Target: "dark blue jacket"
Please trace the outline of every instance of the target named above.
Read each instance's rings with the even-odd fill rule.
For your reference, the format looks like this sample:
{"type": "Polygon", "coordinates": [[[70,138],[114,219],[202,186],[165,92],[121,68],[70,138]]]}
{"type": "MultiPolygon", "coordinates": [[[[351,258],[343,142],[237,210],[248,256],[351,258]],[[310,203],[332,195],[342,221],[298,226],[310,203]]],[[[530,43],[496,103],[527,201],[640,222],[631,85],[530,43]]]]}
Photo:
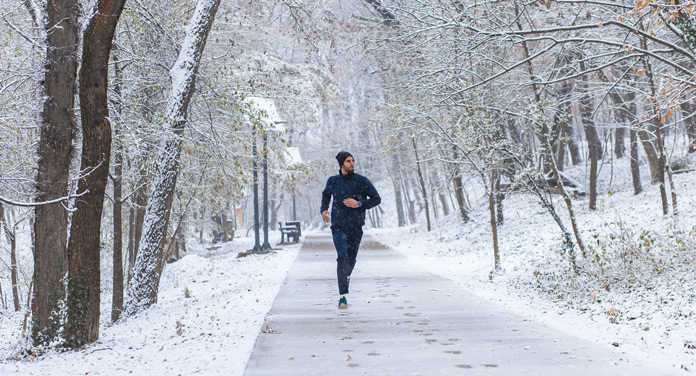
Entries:
{"type": "Polygon", "coordinates": [[[329,203],[333,195],[333,200],[331,213],[331,222],[332,226],[347,228],[354,228],[363,226],[365,222],[365,211],[380,204],[381,199],[377,191],[367,177],[354,173],[350,173],[346,175],[342,175],[339,170],[339,175],[331,176],[328,180],[326,186],[322,194],[322,202],[320,212],[328,210],[329,203]],[[348,198],[352,198],[358,200],[360,208],[350,208],[344,205],[343,201],[348,198]]]}

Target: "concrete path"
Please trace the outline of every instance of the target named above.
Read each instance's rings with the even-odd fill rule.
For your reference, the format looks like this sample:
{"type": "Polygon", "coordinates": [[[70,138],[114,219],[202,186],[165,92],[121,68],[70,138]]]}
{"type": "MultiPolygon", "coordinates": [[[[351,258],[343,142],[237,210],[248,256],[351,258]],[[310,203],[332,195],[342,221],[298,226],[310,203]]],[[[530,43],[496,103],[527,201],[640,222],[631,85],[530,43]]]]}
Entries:
{"type": "Polygon", "coordinates": [[[363,241],[351,282],[351,292],[348,296],[349,310],[337,310],[336,254],[329,233],[307,237],[297,258],[266,319],[246,369],[245,375],[551,375],[667,375],[677,373],[669,369],[655,369],[615,349],[584,341],[522,317],[493,303],[475,296],[450,281],[432,274],[410,263],[405,257],[366,237],[363,241]]]}

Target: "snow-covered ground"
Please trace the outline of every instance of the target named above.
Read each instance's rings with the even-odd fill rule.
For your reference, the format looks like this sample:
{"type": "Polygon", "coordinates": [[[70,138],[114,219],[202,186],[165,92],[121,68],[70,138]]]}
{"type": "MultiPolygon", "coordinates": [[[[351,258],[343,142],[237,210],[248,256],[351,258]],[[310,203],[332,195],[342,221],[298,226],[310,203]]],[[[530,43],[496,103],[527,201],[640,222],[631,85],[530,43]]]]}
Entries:
{"type": "MultiPolygon", "coordinates": [[[[481,191],[473,187],[468,191],[473,207],[471,221],[463,223],[453,214],[435,220],[432,232],[426,232],[422,212],[418,224],[403,228],[368,229],[367,234],[408,256],[413,262],[454,281],[477,294],[497,302],[531,318],[589,340],[613,346],[673,369],[696,370],[696,287],[695,234],[691,231],[696,225],[694,172],[674,175],[681,211],[678,221],[662,215],[658,187],[644,182],[644,192],[634,197],[628,175],[611,175],[609,166],[605,165],[601,177],[598,210],[587,211],[587,198],[575,199],[574,207],[585,244],[593,247],[586,260],[578,255],[582,273],[575,275],[565,256],[560,253],[561,237],[558,227],[534,197],[526,193],[514,193],[505,200],[505,223],[498,228],[502,270],[493,273],[492,241],[488,213],[481,191]],[[643,245],[633,250],[620,247],[621,230],[643,245]]],[[[60,352],[52,350],[38,358],[27,353],[27,343],[20,333],[24,313],[9,313],[9,309],[0,313],[0,374],[40,375],[203,374],[241,375],[266,315],[301,245],[286,246],[274,254],[236,258],[238,252],[250,249],[253,241],[246,236],[211,250],[190,240],[188,255],[166,267],[161,283],[159,303],[139,315],[109,324],[111,270],[104,266],[101,337],[98,342],[76,351],[60,352]]],[[[382,221],[388,226],[396,223],[388,182],[378,186],[384,199],[382,221]]],[[[556,209],[570,231],[566,208],[560,198],[555,196],[556,209]]],[[[567,172],[582,178],[582,166],[567,172]]],[[[614,171],[628,171],[627,166],[614,166],[614,171]]],[[[280,238],[278,232],[272,232],[271,239],[280,238]]]]}
{"type": "Polygon", "coordinates": [[[195,243],[189,243],[189,254],[166,267],[162,279],[158,303],[139,315],[109,325],[110,299],[108,292],[103,292],[102,325],[99,342],[76,351],[62,352],[51,351],[37,359],[22,351],[21,331],[17,324],[22,322],[22,315],[0,316],[0,375],[189,375],[194,374],[217,375],[241,375],[245,367],[264,319],[301,245],[284,246],[274,253],[237,258],[237,254],[252,247],[253,239],[238,238],[212,250],[200,247],[190,249],[195,243]],[[23,357],[19,362],[13,357],[23,357]]]}
{"type": "MultiPolygon", "coordinates": [[[[696,214],[693,209],[696,204],[695,172],[674,175],[680,212],[677,222],[670,216],[663,216],[658,185],[643,184],[644,192],[634,197],[629,176],[613,176],[614,193],[607,189],[599,194],[597,211],[587,210],[588,198],[572,201],[584,242],[591,247],[586,260],[578,255],[581,273],[574,274],[566,256],[561,254],[561,232],[549,214],[531,194],[517,193],[508,197],[505,202],[505,224],[498,227],[501,270],[493,273],[493,244],[487,207],[475,208],[472,220],[464,224],[454,215],[436,220],[432,232],[427,232],[423,222],[404,229],[394,228],[371,230],[380,240],[406,255],[415,263],[456,282],[479,295],[501,303],[511,309],[588,340],[613,345],[671,368],[696,372],[696,231],[696,214]],[[620,246],[622,234],[633,239],[635,247],[620,246]]],[[[555,196],[554,203],[568,230],[572,232],[566,207],[559,196],[555,196]]],[[[606,169],[600,186],[610,186],[606,169]]],[[[621,171],[628,171],[627,166],[620,166],[621,171]]]]}

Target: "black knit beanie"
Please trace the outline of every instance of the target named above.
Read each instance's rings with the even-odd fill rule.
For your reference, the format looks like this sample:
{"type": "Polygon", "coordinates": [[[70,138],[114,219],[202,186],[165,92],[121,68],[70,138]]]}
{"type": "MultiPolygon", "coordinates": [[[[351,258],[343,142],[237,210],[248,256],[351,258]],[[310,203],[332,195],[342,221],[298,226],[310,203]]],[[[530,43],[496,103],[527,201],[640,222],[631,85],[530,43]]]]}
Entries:
{"type": "Polygon", "coordinates": [[[339,164],[339,167],[342,167],[344,162],[349,156],[352,157],[352,156],[353,155],[346,151],[340,151],[336,156],[336,158],[339,164]]]}

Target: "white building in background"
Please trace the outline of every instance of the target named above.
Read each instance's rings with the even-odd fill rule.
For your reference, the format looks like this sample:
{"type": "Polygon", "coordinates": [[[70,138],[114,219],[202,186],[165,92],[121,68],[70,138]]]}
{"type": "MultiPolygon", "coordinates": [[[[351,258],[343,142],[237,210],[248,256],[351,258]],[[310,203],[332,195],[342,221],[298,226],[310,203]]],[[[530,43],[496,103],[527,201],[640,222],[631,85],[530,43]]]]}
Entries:
{"type": "Polygon", "coordinates": [[[255,112],[254,117],[258,116],[263,124],[264,129],[271,132],[282,133],[286,131],[285,127],[282,125],[286,123],[286,121],[280,117],[274,102],[272,99],[260,97],[247,97],[246,100],[250,103],[251,109],[255,112]]]}

